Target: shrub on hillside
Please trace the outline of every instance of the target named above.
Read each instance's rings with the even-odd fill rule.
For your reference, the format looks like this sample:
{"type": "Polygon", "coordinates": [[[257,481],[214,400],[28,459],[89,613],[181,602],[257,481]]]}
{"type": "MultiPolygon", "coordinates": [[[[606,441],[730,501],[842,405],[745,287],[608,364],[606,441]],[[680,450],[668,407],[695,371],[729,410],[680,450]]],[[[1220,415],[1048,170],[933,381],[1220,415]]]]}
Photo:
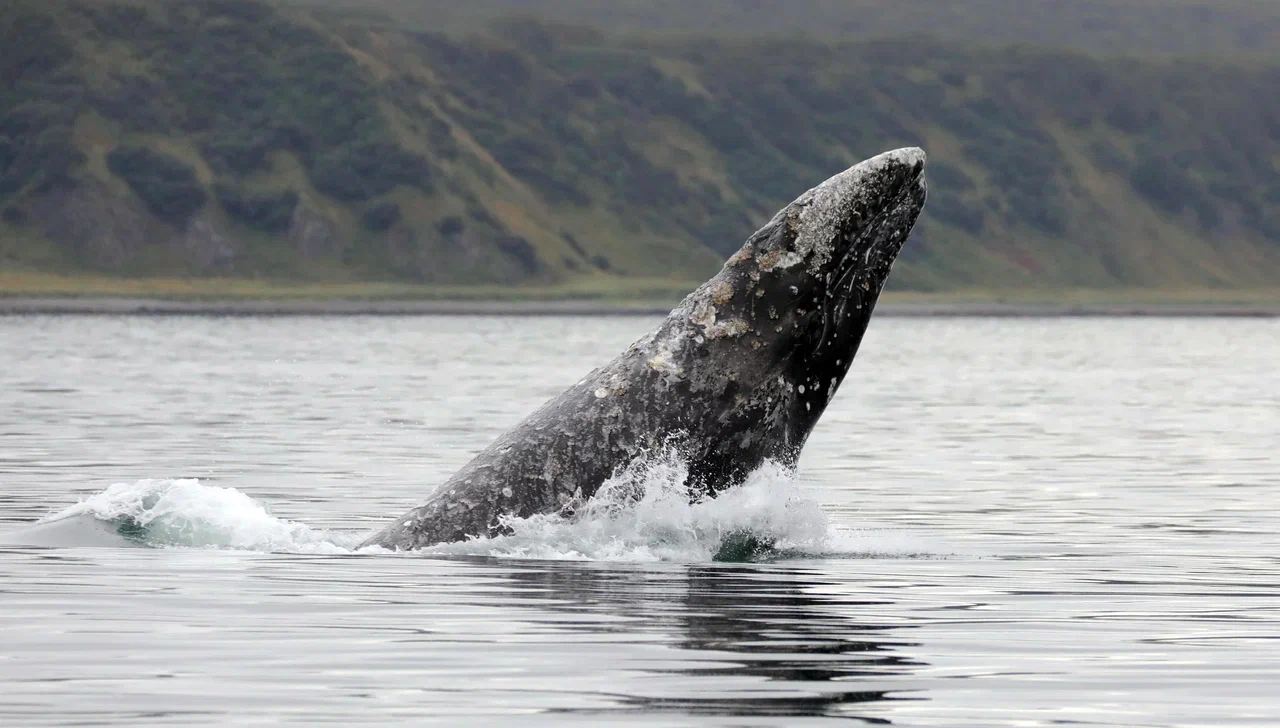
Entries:
{"type": "Polygon", "coordinates": [[[1012,210],[1020,221],[1051,235],[1061,235],[1066,232],[1068,224],[1068,216],[1065,208],[1059,198],[1058,190],[1048,193],[1038,193],[1032,190],[1023,191],[1019,190],[1008,197],[1012,210]]]}
{"type": "Polygon", "coordinates": [[[975,182],[959,167],[941,160],[929,162],[927,173],[928,180],[932,189],[954,193],[964,192],[975,188],[975,182]]]}
{"type": "Polygon", "coordinates": [[[25,12],[20,6],[7,11],[6,26],[3,43],[0,43],[0,88],[11,89],[21,82],[39,80],[55,71],[75,56],[70,43],[59,31],[52,19],[25,12]]]}
{"type": "Polygon", "coordinates": [[[465,228],[465,224],[462,218],[457,216],[450,216],[441,220],[437,225],[437,231],[444,237],[450,238],[462,233],[465,228]]]}
{"type": "Polygon", "coordinates": [[[393,142],[365,142],[329,150],[318,155],[308,170],[308,174],[314,186],[320,191],[336,199],[346,202],[364,201],[388,193],[398,185],[412,186],[428,193],[432,188],[430,166],[426,159],[420,155],[406,151],[393,142]]]}
{"type": "Polygon", "coordinates": [[[207,195],[191,167],[170,156],[140,146],[119,146],[108,153],[106,159],[109,170],[118,177],[122,178],[141,199],[152,214],[165,221],[175,225],[183,225],[206,203],[207,195]]]}
{"type": "Polygon", "coordinates": [[[532,274],[538,271],[540,264],[534,247],[524,238],[517,236],[509,235],[498,238],[495,243],[498,249],[514,259],[527,274],[532,274]]]}
{"type": "Polygon", "coordinates": [[[99,33],[121,41],[137,40],[149,31],[154,32],[155,24],[151,21],[145,8],[131,5],[107,5],[103,7],[83,6],[74,7],[75,11],[89,18],[94,24],[99,33]]]}
{"type": "Polygon", "coordinates": [[[292,222],[293,214],[299,200],[298,194],[292,190],[286,190],[281,192],[253,193],[225,184],[217,184],[215,188],[215,193],[224,211],[233,219],[247,226],[259,229],[269,233],[280,233],[288,230],[292,222]]]}
{"type": "Polygon", "coordinates": [[[955,194],[941,193],[935,195],[931,195],[926,209],[928,215],[946,224],[954,226],[971,234],[979,234],[985,226],[985,213],[981,208],[971,207],[955,194]]]}
{"type": "Polygon", "coordinates": [[[398,204],[394,202],[381,202],[369,206],[361,216],[360,221],[361,226],[373,232],[383,232],[395,225],[401,218],[401,212],[398,204]]]}
{"type": "Polygon", "coordinates": [[[215,172],[245,176],[259,170],[270,168],[269,153],[272,146],[269,139],[262,137],[247,139],[236,137],[216,137],[204,143],[201,147],[201,154],[215,172]]]}
{"type": "Polygon", "coordinates": [[[85,162],[85,156],[72,142],[70,127],[54,127],[24,138],[12,139],[0,135],[0,197],[8,196],[30,186],[34,189],[40,190],[68,182],[74,170],[85,162]]]}
{"type": "Polygon", "coordinates": [[[1258,221],[1257,227],[1260,232],[1269,239],[1280,244],[1280,214],[1273,212],[1268,216],[1258,221]]]}
{"type": "Polygon", "coordinates": [[[503,125],[497,125],[476,134],[497,162],[513,176],[525,183],[551,205],[588,205],[591,199],[577,185],[578,174],[570,165],[561,163],[559,152],[572,153],[572,147],[559,147],[545,135],[509,130],[503,125]]]}
{"type": "Polygon", "coordinates": [[[1131,171],[1130,182],[1134,190],[1164,211],[1174,214],[1180,212],[1197,197],[1199,191],[1183,170],[1166,158],[1160,157],[1149,157],[1139,162],[1131,171]]]}
{"type": "Polygon", "coordinates": [[[88,96],[89,103],[104,117],[121,123],[126,129],[136,132],[163,132],[174,128],[181,115],[164,103],[163,86],[139,77],[120,77],[115,79],[118,85],[91,91],[88,96]]]}
{"type": "Polygon", "coordinates": [[[19,156],[19,145],[12,140],[5,136],[0,135],[0,174],[3,174],[19,156]]]}

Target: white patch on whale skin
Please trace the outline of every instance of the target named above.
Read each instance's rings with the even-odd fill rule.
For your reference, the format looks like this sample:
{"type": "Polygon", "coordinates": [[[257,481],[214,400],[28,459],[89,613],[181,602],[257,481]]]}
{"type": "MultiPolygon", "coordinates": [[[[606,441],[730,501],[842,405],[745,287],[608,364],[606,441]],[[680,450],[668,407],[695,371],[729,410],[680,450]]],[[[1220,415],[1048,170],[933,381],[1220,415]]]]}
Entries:
{"type": "Polygon", "coordinates": [[[734,294],[734,287],[729,281],[713,279],[710,283],[709,290],[711,298],[714,303],[722,305],[727,304],[731,301],[734,294]]]}
{"type": "Polygon", "coordinates": [[[925,153],[920,148],[904,148],[884,153],[860,163],[833,177],[805,193],[779,214],[785,214],[791,227],[796,233],[793,250],[785,251],[772,251],[774,256],[761,256],[762,266],[765,259],[769,260],[768,270],[791,267],[807,259],[809,272],[816,275],[833,256],[841,223],[855,213],[851,209],[861,196],[857,192],[866,186],[867,180],[874,179],[886,168],[894,164],[909,168],[925,161],[925,153]]]}
{"type": "Polygon", "coordinates": [[[693,311],[690,315],[689,319],[692,324],[701,327],[705,330],[715,324],[716,318],[716,310],[714,305],[704,297],[696,303],[693,311]]]}
{"type": "Polygon", "coordinates": [[[750,331],[750,325],[740,319],[730,319],[730,320],[714,324],[705,329],[707,338],[714,339],[729,337],[738,337],[750,331]]]}
{"type": "Polygon", "coordinates": [[[770,267],[769,270],[780,269],[787,269],[803,261],[806,255],[799,251],[784,251],[770,267]]]}
{"type": "MultiPolygon", "coordinates": [[[[682,308],[689,309],[688,320],[691,325],[701,328],[702,333],[693,337],[696,343],[700,344],[707,340],[741,336],[751,330],[750,324],[742,320],[734,318],[719,322],[716,304],[727,304],[732,298],[734,291],[732,284],[725,281],[713,279],[693,294],[682,304],[682,308]]],[[[653,366],[654,360],[649,362],[653,366]]]]}
{"type": "Polygon", "coordinates": [[[679,362],[679,351],[683,346],[685,340],[690,335],[685,331],[677,331],[671,336],[658,340],[652,344],[653,355],[645,361],[648,367],[662,374],[672,377],[681,378],[685,373],[679,362]]]}
{"type": "Polygon", "coordinates": [[[649,359],[647,363],[650,368],[665,374],[673,375],[678,377],[683,375],[683,369],[672,359],[672,352],[668,349],[663,348],[653,357],[649,359]]]}

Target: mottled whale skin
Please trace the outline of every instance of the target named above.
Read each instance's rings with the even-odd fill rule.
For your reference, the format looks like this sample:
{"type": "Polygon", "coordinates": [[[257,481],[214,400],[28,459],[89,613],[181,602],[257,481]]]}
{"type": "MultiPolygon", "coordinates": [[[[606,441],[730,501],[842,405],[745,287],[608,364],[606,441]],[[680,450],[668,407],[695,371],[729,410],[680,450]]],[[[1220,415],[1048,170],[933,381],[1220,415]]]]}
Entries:
{"type": "Polygon", "coordinates": [[[595,370],[492,443],[423,502],[364,543],[403,550],[501,533],[501,516],[523,517],[566,510],[590,497],[616,470],[648,452],[675,446],[689,462],[691,484],[707,492],[735,485],[766,459],[793,466],[809,434],[850,367],[884,283],[925,202],[924,151],[910,148],[887,152],[856,165],[800,196],[754,234],[715,276],[684,299],[661,324],[604,367],[595,370]]]}

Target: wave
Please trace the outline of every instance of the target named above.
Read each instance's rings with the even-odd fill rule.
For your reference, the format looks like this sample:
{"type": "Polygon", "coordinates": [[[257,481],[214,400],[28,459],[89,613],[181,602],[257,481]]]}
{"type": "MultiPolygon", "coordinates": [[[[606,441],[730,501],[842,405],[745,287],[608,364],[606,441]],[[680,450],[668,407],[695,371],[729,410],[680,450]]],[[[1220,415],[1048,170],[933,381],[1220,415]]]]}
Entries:
{"type": "MultiPolygon", "coordinates": [[[[687,485],[688,464],[671,451],[638,460],[611,477],[594,496],[570,513],[504,518],[502,535],[434,546],[414,552],[418,554],[566,560],[702,562],[713,561],[750,561],[841,556],[864,558],[918,556],[920,551],[897,534],[834,528],[818,503],[804,492],[789,469],[769,462],[752,473],[743,484],[712,497],[692,498],[687,485]]],[[[349,554],[390,552],[380,548],[357,548],[366,534],[322,530],[272,515],[267,506],[236,489],[203,484],[194,479],[160,479],[116,484],[17,533],[0,538],[3,542],[55,546],[124,546],[231,549],[266,552],[349,554]]]]}
{"type": "Polygon", "coordinates": [[[202,484],[196,479],[150,479],[129,483],[118,483],[40,521],[37,527],[47,534],[62,533],[70,535],[77,526],[99,529],[105,524],[124,545],[159,547],[215,548],[270,552],[325,553],[349,553],[360,541],[361,535],[319,530],[272,515],[266,506],[236,489],[202,484]]]}
{"type": "Polygon", "coordinates": [[[479,554],[529,558],[629,561],[668,561],[755,560],[787,554],[820,553],[829,547],[831,530],[827,517],[817,502],[801,494],[790,471],[770,462],[750,474],[745,483],[709,498],[693,499],[687,485],[688,463],[669,451],[655,457],[637,460],[604,483],[594,497],[570,514],[551,514],[503,519],[504,535],[430,547],[427,551],[444,554],[479,554]]]}

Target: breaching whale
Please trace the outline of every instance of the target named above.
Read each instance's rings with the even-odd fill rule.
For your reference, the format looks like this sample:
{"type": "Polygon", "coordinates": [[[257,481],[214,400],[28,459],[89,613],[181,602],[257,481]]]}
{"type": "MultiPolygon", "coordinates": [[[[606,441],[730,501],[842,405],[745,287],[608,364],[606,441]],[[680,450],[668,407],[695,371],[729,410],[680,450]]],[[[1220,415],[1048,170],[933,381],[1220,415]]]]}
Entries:
{"type": "Polygon", "coordinates": [[[660,325],[604,367],[595,370],[492,443],[420,504],[364,543],[403,550],[500,533],[502,516],[525,517],[564,510],[587,499],[618,469],[646,453],[673,446],[689,461],[691,485],[707,493],[737,484],[766,459],[793,466],[807,438],[850,367],[887,276],[926,201],[925,152],[915,147],[883,153],[832,177],[782,209],[728,260],[721,271],[683,300],[660,325]]]}

